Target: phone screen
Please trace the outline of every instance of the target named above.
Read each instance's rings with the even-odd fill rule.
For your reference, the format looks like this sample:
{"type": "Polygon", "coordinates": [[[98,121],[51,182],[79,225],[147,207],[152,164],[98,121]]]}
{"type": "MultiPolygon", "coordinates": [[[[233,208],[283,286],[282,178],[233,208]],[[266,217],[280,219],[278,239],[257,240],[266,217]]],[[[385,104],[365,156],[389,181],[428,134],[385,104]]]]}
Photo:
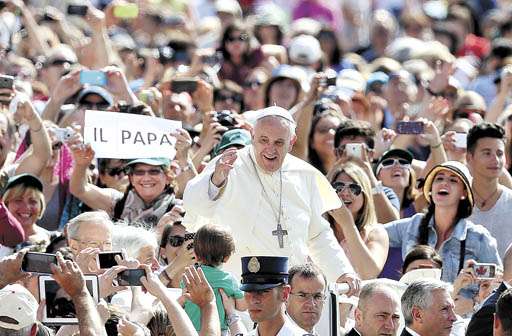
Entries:
{"type": "Polygon", "coordinates": [[[175,93],[188,92],[193,92],[196,90],[197,86],[197,80],[191,79],[183,80],[185,79],[176,79],[171,82],[171,91],[175,93]]]}
{"type": "Polygon", "coordinates": [[[6,75],[0,75],[0,88],[4,88],[11,89],[13,88],[14,81],[14,77],[6,75]]]}
{"type": "Polygon", "coordinates": [[[143,286],[139,279],[143,276],[147,276],[144,269],[129,269],[119,273],[117,278],[119,286],[143,286]]]}
{"type": "Polygon", "coordinates": [[[116,261],[114,256],[119,255],[122,260],[123,258],[122,252],[100,252],[98,255],[98,262],[101,269],[104,269],[113,267],[118,265],[117,261],[116,261]]]}
{"type": "Polygon", "coordinates": [[[45,274],[51,274],[52,272],[50,266],[52,264],[57,264],[57,260],[56,255],[43,253],[28,252],[24,257],[22,264],[22,270],[26,272],[38,273],[45,274]]]}
{"type": "Polygon", "coordinates": [[[473,269],[477,278],[480,279],[491,279],[496,277],[496,265],[494,264],[490,264],[478,263],[473,265],[473,269]]]}
{"type": "Polygon", "coordinates": [[[87,13],[88,8],[84,5],[69,5],[67,9],[67,14],[72,15],[81,16],[85,16],[87,13]]]}
{"type": "Polygon", "coordinates": [[[106,74],[102,71],[92,70],[84,70],[80,72],[80,84],[86,84],[100,86],[106,86],[107,82],[106,74]]]}
{"type": "Polygon", "coordinates": [[[402,134],[423,134],[424,132],[424,124],[421,122],[406,122],[402,121],[397,123],[397,130],[396,128],[397,133],[402,134]]]}

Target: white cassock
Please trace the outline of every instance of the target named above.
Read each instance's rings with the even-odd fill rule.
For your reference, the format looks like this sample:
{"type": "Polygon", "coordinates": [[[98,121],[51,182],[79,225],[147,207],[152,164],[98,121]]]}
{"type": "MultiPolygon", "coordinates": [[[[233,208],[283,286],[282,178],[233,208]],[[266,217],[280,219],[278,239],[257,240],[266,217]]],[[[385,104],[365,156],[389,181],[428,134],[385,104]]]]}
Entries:
{"type": "MultiPolygon", "coordinates": [[[[287,316],[286,315],[284,324],[282,327],[276,335],[277,336],[303,336],[312,335],[304,330],[299,327],[287,316]]],[[[259,336],[258,327],[256,327],[256,328],[249,332],[249,336],[259,336]]]]}
{"type": "Polygon", "coordinates": [[[307,262],[309,258],[320,267],[330,282],[335,281],[341,275],[354,272],[345,254],[335,238],[329,224],[322,216],[326,211],[340,207],[341,203],[337,195],[321,172],[302,160],[287,153],[281,170],[270,174],[264,172],[256,163],[252,145],[238,151],[238,157],[224,187],[218,192],[210,181],[215,167],[216,159],[209,163],[203,172],[188,183],[183,197],[186,214],[183,222],[187,229],[194,231],[206,223],[211,223],[229,227],[235,239],[236,251],[223,268],[240,278],[241,272],[241,256],[288,256],[290,266],[307,262]],[[277,236],[273,234],[277,227],[280,203],[282,207],[280,224],[288,234],[283,237],[284,248],[280,248],[277,236]],[[282,198],[281,196],[281,177],[282,175],[282,198]],[[212,186],[215,190],[212,195],[212,186]]]}

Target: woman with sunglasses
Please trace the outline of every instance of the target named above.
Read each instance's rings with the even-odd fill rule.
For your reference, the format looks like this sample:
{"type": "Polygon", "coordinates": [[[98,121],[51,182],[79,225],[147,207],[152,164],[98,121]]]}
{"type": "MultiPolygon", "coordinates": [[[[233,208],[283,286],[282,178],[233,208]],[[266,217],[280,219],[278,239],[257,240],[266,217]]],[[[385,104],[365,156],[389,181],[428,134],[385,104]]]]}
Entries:
{"type": "Polygon", "coordinates": [[[411,217],[398,220],[384,225],[388,233],[390,247],[400,247],[403,257],[417,245],[429,245],[437,250],[443,259],[442,276],[442,281],[453,282],[464,267],[465,262],[470,259],[480,263],[493,263],[501,266],[501,260],[498,253],[496,239],[492,237],[488,230],[482,226],[474,224],[466,219],[471,215],[474,203],[471,187],[472,178],[466,166],[457,161],[448,161],[434,167],[426,176],[423,194],[429,205],[426,213],[419,213],[411,217]]]}
{"type": "Polygon", "coordinates": [[[344,205],[338,209],[330,211],[331,221],[331,226],[338,241],[343,248],[353,267],[363,280],[376,278],[380,273],[386,260],[388,248],[388,238],[386,232],[377,222],[369,178],[361,168],[350,161],[342,166],[334,168],[328,175],[329,180],[344,205]]]}
{"type": "Polygon", "coordinates": [[[263,53],[259,48],[253,49],[250,43],[251,37],[249,32],[243,24],[239,22],[234,22],[225,28],[219,49],[223,56],[223,63],[218,75],[221,80],[229,79],[241,86],[253,68],[257,67],[263,60],[263,53]]]}
{"type": "Polygon", "coordinates": [[[414,171],[411,166],[413,158],[412,154],[406,150],[398,149],[392,149],[384,153],[377,163],[375,173],[377,179],[381,181],[383,185],[392,189],[398,197],[400,201],[400,216],[401,218],[413,216],[416,212],[414,204],[417,192],[415,188],[416,180],[416,176],[414,171]]]}
{"type": "Polygon", "coordinates": [[[73,155],[75,163],[70,182],[70,191],[92,209],[97,210],[105,210],[115,220],[124,220],[130,222],[138,222],[149,228],[156,226],[161,217],[172,209],[177,203],[175,193],[176,181],[170,167],[171,163],[168,158],[153,158],[132,160],[125,165],[129,181],[129,185],[124,193],[110,188],[101,188],[89,182],[86,172],[94,157],[94,152],[89,144],[83,145],[80,141],[72,146],[73,155]]]}
{"type": "Polygon", "coordinates": [[[126,160],[118,159],[108,159],[104,158],[102,159],[98,159],[98,173],[99,171],[98,179],[96,185],[102,188],[110,188],[115,189],[123,193],[125,192],[128,186],[129,182],[125,169],[126,160]]]}
{"type": "Polygon", "coordinates": [[[194,248],[188,248],[193,241],[193,238],[186,240],[185,236],[186,230],[179,220],[171,224],[166,224],[161,237],[159,253],[160,258],[165,264],[160,273],[160,279],[169,287],[179,288],[179,283],[186,268],[194,263],[194,248]]]}

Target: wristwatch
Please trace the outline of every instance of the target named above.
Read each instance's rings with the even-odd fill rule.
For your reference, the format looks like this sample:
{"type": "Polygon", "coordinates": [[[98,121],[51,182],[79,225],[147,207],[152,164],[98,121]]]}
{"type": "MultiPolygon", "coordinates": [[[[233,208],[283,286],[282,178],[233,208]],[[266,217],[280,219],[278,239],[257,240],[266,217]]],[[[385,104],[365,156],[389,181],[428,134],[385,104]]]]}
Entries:
{"type": "Polygon", "coordinates": [[[236,313],[231,313],[233,314],[229,314],[225,319],[226,322],[228,326],[230,326],[235,323],[239,321],[240,321],[241,317],[236,313]]]}
{"type": "Polygon", "coordinates": [[[372,188],[372,195],[380,194],[384,192],[382,181],[378,181],[376,185],[372,188]]]}

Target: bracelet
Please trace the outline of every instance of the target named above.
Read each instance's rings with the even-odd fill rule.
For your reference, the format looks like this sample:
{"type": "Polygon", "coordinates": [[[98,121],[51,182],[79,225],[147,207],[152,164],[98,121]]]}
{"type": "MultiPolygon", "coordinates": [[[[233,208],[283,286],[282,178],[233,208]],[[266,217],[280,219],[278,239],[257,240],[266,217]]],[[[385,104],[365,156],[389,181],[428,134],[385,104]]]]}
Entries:
{"type": "Polygon", "coordinates": [[[241,320],[241,316],[236,313],[231,313],[233,314],[229,314],[225,319],[226,322],[228,326],[230,326],[237,322],[241,320]]]}
{"type": "Polygon", "coordinates": [[[431,90],[429,86],[427,86],[425,90],[432,96],[437,97],[443,96],[443,94],[441,93],[435,93],[431,90]]]}
{"type": "Polygon", "coordinates": [[[380,194],[384,192],[382,181],[378,181],[374,188],[372,188],[372,195],[380,194]]]}
{"type": "Polygon", "coordinates": [[[439,143],[435,145],[431,145],[430,148],[433,149],[439,148],[442,144],[442,142],[439,143]]]}
{"type": "Polygon", "coordinates": [[[184,167],[180,166],[181,172],[182,173],[186,172],[190,170],[193,170],[195,168],[192,162],[191,161],[187,161],[187,163],[184,167]]]}

